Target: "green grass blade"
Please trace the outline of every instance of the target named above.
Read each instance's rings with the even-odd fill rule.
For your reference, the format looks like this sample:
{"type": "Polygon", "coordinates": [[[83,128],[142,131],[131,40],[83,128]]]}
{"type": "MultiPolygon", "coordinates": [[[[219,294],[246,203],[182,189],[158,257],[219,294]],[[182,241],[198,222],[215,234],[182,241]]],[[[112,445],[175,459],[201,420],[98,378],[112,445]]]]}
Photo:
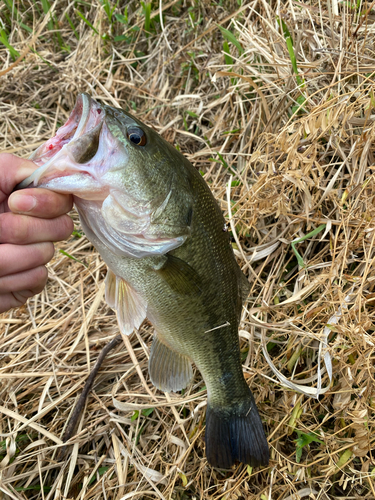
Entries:
{"type": "Polygon", "coordinates": [[[291,241],[291,245],[292,249],[296,256],[298,263],[300,267],[304,267],[306,266],[304,261],[300,254],[298,252],[295,246],[296,244],[301,242],[318,234],[326,227],[326,224],[322,224],[312,231],[300,238],[292,242],[291,241]]]}
{"type": "Polygon", "coordinates": [[[60,248],[59,253],[60,253],[72,260],[73,260],[81,264],[85,267],[88,268],[88,266],[83,262],[71,255],[67,252],[61,249],[60,248]]]}
{"type": "MultiPolygon", "coordinates": [[[[99,467],[98,470],[99,477],[101,476],[111,468],[109,466],[105,466],[103,467],[99,467]]],[[[93,484],[96,480],[97,482],[97,476],[95,475],[96,476],[92,477],[88,484],[89,485],[93,484]]]]}
{"type": "Polygon", "coordinates": [[[225,160],[221,153],[217,152],[217,154],[219,157],[221,162],[226,169],[229,169],[228,163],[225,160]]]}
{"type": "MultiPolygon", "coordinates": [[[[48,1],[49,0],[41,0],[42,8],[44,13],[47,15],[51,7],[48,1]]],[[[54,24],[52,18],[52,16],[48,22],[48,29],[52,31],[54,30],[54,24]]]]}
{"type": "Polygon", "coordinates": [[[115,4],[112,8],[109,0],[100,0],[100,4],[101,3],[106,14],[110,23],[112,23],[112,20],[113,14],[118,5],[119,1],[120,0],[117,0],[116,4],[115,4]]]}
{"type": "Polygon", "coordinates": [[[48,1],[49,0],[41,0],[43,10],[45,14],[48,13],[49,9],[50,9],[50,5],[48,1]]]}
{"type": "Polygon", "coordinates": [[[34,49],[32,48],[29,49],[35,54],[46,64],[54,71],[57,72],[59,72],[59,70],[48,62],[43,56],[34,49]]]}
{"type": "Polygon", "coordinates": [[[299,113],[306,113],[306,109],[303,106],[307,99],[306,98],[304,95],[300,95],[296,100],[296,101],[298,104],[292,107],[292,114],[299,113]]]}
{"type": "Polygon", "coordinates": [[[293,40],[290,32],[287,26],[283,20],[279,17],[277,17],[277,21],[282,30],[286,43],[293,70],[296,75],[298,85],[300,85],[304,83],[303,79],[299,76],[297,62],[294,49],[293,40]]]}
{"type": "Polygon", "coordinates": [[[351,449],[346,449],[341,455],[336,465],[338,469],[342,467],[351,459],[353,452],[351,449]]]}
{"type": "Polygon", "coordinates": [[[233,60],[230,54],[229,46],[227,41],[226,39],[223,43],[223,47],[225,63],[227,65],[233,66],[233,60]]]}
{"type": "Polygon", "coordinates": [[[16,15],[15,16],[17,20],[19,17],[19,11],[15,5],[15,2],[14,2],[10,0],[3,0],[12,15],[16,15]]]}
{"type": "Polygon", "coordinates": [[[98,35],[99,35],[99,32],[97,30],[87,18],[77,9],[75,9],[75,12],[85,23],[86,24],[98,35]]]}
{"type": "Polygon", "coordinates": [[[232,43],[238,50],[240,55],[242,55],[244,52],[244,48],[243,50],[242,46],[233,33],[219,25],[218,26],[222,34],[226,40],[232,43]]]}
{"type": "Polygon", "coordinates": [[[289,36],[287,39],[286,37],[286,43],[289,54],[289,56],[291,60],[293,70],[295,73],[298,79],[299,79],[298,69],[292,40],[289,36]]]}
{"type": "Polygon", "coordinates": [[[71,19],[67,12],[66,11],[65,16],[74,34],[77,39],[78,40],[79,40],[79,36],[71,19]]]}
{"type": "Polygon", "coordinates": [[[20,53],[13,47],[11,45],[8,40],[7,34],[6,33],[4,29],[0,29],[0,43],[1,43],[8,48],[9,51],[11,56],[13,59],[17,59],[20,55],[20,53]]]}
{"type": "Polygon", "coordinates": [[[147,38],[148,37],[150,33],[151,23],[151,6],[152,8],[151,2],[145,3],[146,2],[141,2],[142,7],[145,18],[144,29],[146,33],[147,38]]]}
{"type": "Polygon", "coordinates": [[[28,26],[21,22],[19,22],[20,27],[21,27],[26,31],[30,33],[33,33],[33,30],[28,26]]]}

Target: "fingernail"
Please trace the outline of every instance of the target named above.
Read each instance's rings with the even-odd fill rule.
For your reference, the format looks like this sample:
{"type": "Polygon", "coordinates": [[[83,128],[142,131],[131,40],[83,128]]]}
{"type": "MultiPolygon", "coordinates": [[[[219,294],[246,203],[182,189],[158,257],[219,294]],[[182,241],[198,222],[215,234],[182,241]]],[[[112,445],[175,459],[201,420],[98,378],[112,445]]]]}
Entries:
{"type": "Polygon", "coordinates": [[[9,202],[9,206],[13,212],[14,211],[26,213],[31,211],[36,205],[37,201],[35,197],[30,195],[27,195],[19,193],[15,193],[10,197],[9,202]]]}

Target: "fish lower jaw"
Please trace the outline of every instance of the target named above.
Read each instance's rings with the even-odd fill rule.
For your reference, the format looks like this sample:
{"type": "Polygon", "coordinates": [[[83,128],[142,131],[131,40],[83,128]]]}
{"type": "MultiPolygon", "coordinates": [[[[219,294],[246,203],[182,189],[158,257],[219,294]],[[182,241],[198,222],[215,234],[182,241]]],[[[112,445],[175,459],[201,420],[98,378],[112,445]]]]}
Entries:
{"type": "Polygon", "coordinates": [[[94,200],[102,203],[108,194],[108,190],[88,172],[57,171],[52,173],[48,178],[43,178],[38,187],[48,189],[63,194],[74,194],[74,198],[88,200],[94,200]]]}

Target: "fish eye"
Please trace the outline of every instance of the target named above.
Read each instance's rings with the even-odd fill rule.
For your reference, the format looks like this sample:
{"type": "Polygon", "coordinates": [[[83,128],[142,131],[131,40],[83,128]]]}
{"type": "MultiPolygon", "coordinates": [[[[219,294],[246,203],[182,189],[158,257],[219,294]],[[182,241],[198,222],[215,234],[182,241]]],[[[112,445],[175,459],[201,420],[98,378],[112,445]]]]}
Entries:
{"type": "Polygon", "coordinates": [[[146,135],[142,129],[138,127],[129,127],[127,130],[127,136],[130,141],[134,144],[138,146],[143,146],[147,143],[147,139],[146,135]]]}

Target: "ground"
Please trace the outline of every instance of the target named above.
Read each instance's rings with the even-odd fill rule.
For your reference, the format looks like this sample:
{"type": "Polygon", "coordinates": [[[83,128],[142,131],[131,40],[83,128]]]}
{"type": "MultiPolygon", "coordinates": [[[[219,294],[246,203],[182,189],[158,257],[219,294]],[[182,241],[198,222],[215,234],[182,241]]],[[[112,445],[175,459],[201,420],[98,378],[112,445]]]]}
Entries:
{"type": "Polygon", "coordinates": [[[240,463],[228,471],[211,468],[204,457],[204,435],[206,392],[199,372],[195,371],[193,383],[181,394],[163,394],[152,386],[146,368],[153,331],[148,322],[108,356],[99,374],[68,456],[60,461],[56,453],[66,423],[89,372],[103,346],[118,333],[115,315],[102,298],[106,268],[96,251],[82,233],[76,213],[72,213],[76,226],[70,241],[56,244],[56,256],[49,266],[48,287],[25,306],[0,316],[0,386],[1,396],[0,489],[5,499],[230,499],[293,500],[304,496],[318,499],[375,498],[374,467],[372,452],[374,421],[374,339],[375,273],[373,268],[375,228],[374,139],[375,12],[373,2],[233,0],[150,2],[100,0],[84,1],[4,1],[0,7],[0,149],[26,157],[65,122],[79,92],[89,92],[96,100],[129,110],[184,153],[205,178],[226,215],[236,256],[251,286],[240,329],[244,374],[255,396],[271,449],[270,466],[254,470],[240,463]]]}

